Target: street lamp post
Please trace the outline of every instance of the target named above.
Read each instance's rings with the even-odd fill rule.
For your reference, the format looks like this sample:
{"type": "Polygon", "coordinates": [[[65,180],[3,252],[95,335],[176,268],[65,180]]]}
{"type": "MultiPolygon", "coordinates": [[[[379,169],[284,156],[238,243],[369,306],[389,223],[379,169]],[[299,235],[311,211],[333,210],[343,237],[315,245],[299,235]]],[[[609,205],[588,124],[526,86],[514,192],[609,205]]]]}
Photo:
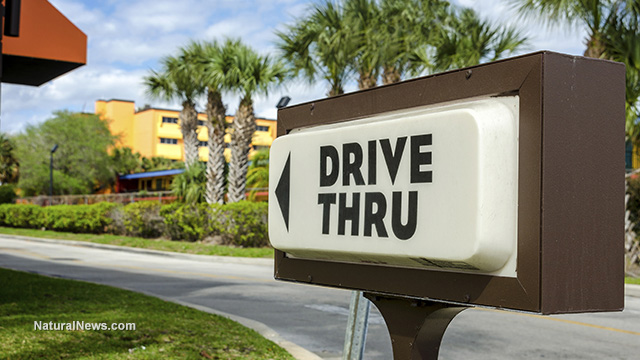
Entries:
{"type": "MultiPolygon", "coordinates": [[[[51,148],[50,155],[50,182],[49,193],[50,197],[54,196],[53,195],[53,155],[56,151],[58,149],[58,145],[56,143],[52,149],[51,148]]],[[[51,204],[51,198],[50,199],[50,206],[51,204]]]]}

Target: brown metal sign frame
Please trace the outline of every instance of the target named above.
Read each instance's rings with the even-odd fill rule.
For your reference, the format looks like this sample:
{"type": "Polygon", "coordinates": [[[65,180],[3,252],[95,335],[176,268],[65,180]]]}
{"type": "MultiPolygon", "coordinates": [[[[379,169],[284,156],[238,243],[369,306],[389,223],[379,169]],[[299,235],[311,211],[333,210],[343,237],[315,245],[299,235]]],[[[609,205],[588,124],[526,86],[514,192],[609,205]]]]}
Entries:
{"type": "Polygon", "coordinates": [[[623,221],[624,217],[624,164],[625,72],[623,64],[547,52],[539,52],[510,59],[430,76],[281,109],[278,113],[278,136],[283,136],[293,129],[323,124],[343,122],[387,112],[483,96],[520,95],[518,173],[517,278],[437,270],[293,258],[278,249],[275,255],[275,279],[359,290],[381,294],[469,305],[477,305],[528,311],[545,314],[621,310],[624,303],[623,221]]]}

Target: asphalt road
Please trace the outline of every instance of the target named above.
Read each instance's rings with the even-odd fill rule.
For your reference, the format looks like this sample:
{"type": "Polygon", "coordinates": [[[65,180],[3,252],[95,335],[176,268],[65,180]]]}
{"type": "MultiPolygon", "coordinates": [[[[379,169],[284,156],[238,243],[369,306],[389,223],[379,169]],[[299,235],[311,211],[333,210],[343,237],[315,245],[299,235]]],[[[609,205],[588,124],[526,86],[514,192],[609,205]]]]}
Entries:
{"type": "MultiPolygon", "coordinates": [[[[259,330],[270,338],[286,346],[300,358],[314,358],[314,354],[325,359],[339,359],[341,355],[348,312],[350,292],[342,290],[273,281],[272,261],[265,259],[254,260],[232,259],[139,251],[107,249],[83,244],[31,241],[0,235],[0,267],[33,272],[51,276],[82,280],[134,290],[211,311],[225,314],[259,330]]],[[[640,359],[640,298],[627,296],[625,310],[620,313],[611,313],[545,316],[481,309],[465,310],[453,320],[444,337],[439,359],[640,359]]],[[[365,359],[391,359],[391,344],[382,317],[374,308],[370,321],[366,346],[365,359]]]]}

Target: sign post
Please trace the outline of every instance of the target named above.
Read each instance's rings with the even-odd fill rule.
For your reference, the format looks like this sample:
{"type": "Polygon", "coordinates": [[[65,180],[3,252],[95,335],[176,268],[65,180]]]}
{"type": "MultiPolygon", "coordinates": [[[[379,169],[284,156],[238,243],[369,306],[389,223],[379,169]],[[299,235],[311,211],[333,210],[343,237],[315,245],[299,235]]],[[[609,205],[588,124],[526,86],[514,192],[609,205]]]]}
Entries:
{"type": "Polygon", "coordinates": [[[278,137],[271,147],[269,223],[270,240],[276,251],[275,275],[276,279],[362,291],[380,309],[390,330],[396,359],[435,358],[445,328],[454,316],[467,306],[483,306],[549,314],[621,310],[623,306],[624,134],[624,65],[616,63],[548,52],[541,52],[285,108],[278,111],[278,137]]]}

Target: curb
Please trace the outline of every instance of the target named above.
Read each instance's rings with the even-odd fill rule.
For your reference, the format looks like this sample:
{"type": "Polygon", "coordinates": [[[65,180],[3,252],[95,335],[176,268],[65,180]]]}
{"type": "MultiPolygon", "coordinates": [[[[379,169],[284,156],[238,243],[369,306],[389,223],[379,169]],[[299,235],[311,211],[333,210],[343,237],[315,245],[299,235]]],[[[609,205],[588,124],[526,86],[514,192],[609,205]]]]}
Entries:
{"type": "Polygon", "coordinates": [[[92,248],[106,249],[109,250],[152,255],[206,262],[229,263],[247,264],[254,265],[269,266],[274,267],[274,259],[268,258],[253,258],[209,255],[202,255],[178,253],[158,250],[145,249],[123,246],[96,243],[80,241],[68,240],[50,239],[16,235],[12,235],[0,234],[0,238],[11,238],[28,241],[46,243],[92,248]]]}
{"type": "Polygon", "coordinates": [[[630,284],[625,284],[625,296],[640,298],[640,285],[630,284]]]}
{"type": "Polygon", "coordinates": [[[218,315],[227,318],[240,324],[246,327],[254,330],[267,339],[273,342],[287,351],[295,358],[298,360],[322,360],[322,358],[310,351],[281,337],[277,332],[269,327],[265,324],[254,320],[216,310],[205,306],[194,304],[180,300],[168,298],[151,293],[146,292],[142,292],[138,290],[132,290],[167,301],[208,313],[218,315]]]}

